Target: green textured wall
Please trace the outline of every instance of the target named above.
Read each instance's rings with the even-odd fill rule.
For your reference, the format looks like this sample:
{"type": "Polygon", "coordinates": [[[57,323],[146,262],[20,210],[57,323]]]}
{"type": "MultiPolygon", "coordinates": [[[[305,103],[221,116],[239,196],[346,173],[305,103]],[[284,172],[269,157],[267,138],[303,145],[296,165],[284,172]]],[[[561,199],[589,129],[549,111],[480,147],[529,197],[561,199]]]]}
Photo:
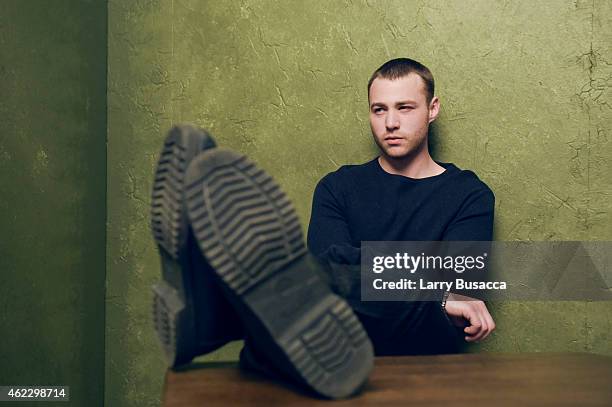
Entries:
{"type": "MultiPolygon", "coordinates": [[[[150,285],[159,278],[159,264],[148,226],[148,203],[154,165],[165,130],[177,122],[192,122],[211,130],[220,144],[247,153],[278,180],[295,203],[305,229],[308,220],[313,189],[319,178],[343,164],[364,162],[376,154],[368,126],[366,82],[373,70],[391,57],[410,56],[430,66],[436,77],[443,110],[432,131],[435,158],[473,170],[494,189],[497,199],[496,240],[612,240],[611,130],[612,6],[608,1],[398,1],[264,1],[248,0],[219,2],[194,0],[128,1],[110,0],[109,4],[108,139],[107,352],[106,393],[109,406],[157,405],[163,377],[163,364],[150,321],[150,285]]],[[[496,351],[583,351],[612,354],[610,343],[612,303],[503,303],[493,307],[499,330],[481,349],[496,351]]],[[[212,358],[235,358],[237,345],[216,354],[212,358]]]]}
{"type": "Polygon", "coordinates": [[[101,406],[104,393],[104,319],[106,179],[106,13],[106,2],[27,0],[2,0],[0,7],[0,228],[2,234],[0,241],[0,385],[70,385],[72,406],[101,406]]]}

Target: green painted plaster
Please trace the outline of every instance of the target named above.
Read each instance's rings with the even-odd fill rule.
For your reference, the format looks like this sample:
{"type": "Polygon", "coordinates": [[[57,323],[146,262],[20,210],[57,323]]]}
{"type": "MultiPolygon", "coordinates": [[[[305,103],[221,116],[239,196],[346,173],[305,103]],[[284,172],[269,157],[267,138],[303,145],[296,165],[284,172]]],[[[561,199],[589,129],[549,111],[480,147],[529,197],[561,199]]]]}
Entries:
{"type": "Polygon", "coordinates": [[[2,130],[0,137],[0,274],[0,330],[3,334],[0,349],[0,385],[69,385],[71,393],[71,406],[102,406],[104,391],[104,321],[106,178],[106,4],[102,2],[27,0],[2,0],[0,7],[0,119],[2,130]]]}

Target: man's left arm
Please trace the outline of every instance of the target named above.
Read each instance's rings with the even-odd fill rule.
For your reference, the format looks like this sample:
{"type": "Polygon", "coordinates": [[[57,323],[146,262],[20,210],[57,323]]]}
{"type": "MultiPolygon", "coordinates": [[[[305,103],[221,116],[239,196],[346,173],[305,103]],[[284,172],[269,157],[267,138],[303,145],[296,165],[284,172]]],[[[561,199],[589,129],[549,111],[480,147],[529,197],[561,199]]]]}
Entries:
{"type": "MultiPolygon", "coordinates": [[[[449,241],[491,241],[493,233],[494,207],[495,196],[489,188],[485,187],[470,194],[462,206],[458,214],[451,224],[447,227],[442,240],[449,241]]],[[[495,323],[483,301],[473,299],[450,292],[443,307],[451,320],[456,326],[464,327],[465,338],[467,342],[483,341],[496,328],[495,323]]]]}
{"type": "Polygon", "coordinates": [[[491,241],[493,234],[493,227],[495,198],[493,192],[486,186],[471,193],[463,203],[455,219],[449,224],[444,232],[442,240],[447,241],[491,241]]]}

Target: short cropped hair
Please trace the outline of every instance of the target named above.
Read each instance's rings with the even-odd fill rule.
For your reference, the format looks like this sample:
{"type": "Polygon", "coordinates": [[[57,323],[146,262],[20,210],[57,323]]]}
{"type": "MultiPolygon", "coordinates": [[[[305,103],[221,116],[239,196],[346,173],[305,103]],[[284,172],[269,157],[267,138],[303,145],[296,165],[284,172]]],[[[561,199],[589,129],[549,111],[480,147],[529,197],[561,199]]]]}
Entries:
{"type": "Polygon", "coordinates": [[[377,78],[392,80],[398,79],[406,76],[412,73],[419,75],[423,79],[425,86],[427,103],[430,103],[434,96],[435,85],[433,76],[431,72],[428,68],[417,61],[407,58],[396,58],[388,61],[378,68],[372,75],[368,83],[368,101],[369,99],[369,94],[372,83],[377,78]]]}

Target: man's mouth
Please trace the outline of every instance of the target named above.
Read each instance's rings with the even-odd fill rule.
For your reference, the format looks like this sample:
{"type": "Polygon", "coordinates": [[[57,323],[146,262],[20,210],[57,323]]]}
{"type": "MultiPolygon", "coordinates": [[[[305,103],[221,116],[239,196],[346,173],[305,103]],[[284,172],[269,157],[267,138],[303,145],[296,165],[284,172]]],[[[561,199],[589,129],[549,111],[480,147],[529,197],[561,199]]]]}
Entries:
{"type": "Polygon", "coordinates": [[[393,136],[389,136],[384,138],[384,140],[387,142],[395,143],[399,142],[403,140],[403,137],[393,136]]]}

